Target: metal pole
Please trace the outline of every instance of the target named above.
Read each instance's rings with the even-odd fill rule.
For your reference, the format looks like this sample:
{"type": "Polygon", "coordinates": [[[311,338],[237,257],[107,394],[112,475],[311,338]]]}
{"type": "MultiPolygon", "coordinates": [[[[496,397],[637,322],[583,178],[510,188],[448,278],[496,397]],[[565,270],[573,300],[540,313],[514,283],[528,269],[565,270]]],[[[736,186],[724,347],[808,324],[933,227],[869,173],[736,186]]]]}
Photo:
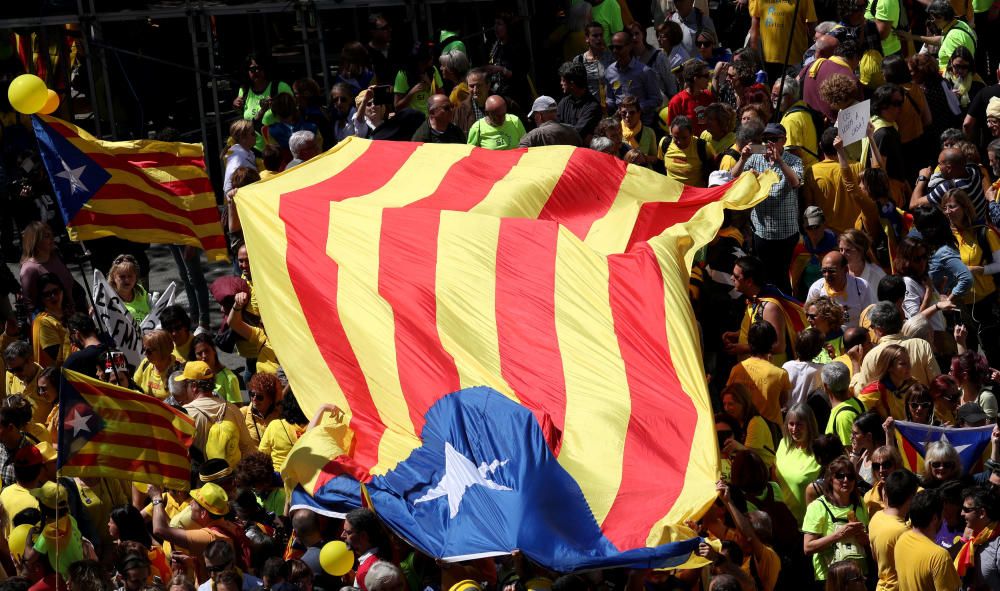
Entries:
{"type": "Polygon", "coordinates": [[[201,12],[201,23],[207,37],[208,62],[211,80],[211,91],[213,103],[213,111],[215,114],[215,131],[217,143],[216,148],[220,150],[223,144],[223,135],[222,118],[218,87],[218,75],[215,60],[215,40],[211,23],[211,18],[207,13],[201,12]]]}
{"type": "MultiPolygon", "coordinates": [[[[101,49],[99,57],[103,74],[105,94],[105,100],[108,111],[108,118],[110,129],[110,134],[113,139],[116,139],[117,133],[116,119],[114,111],[114,106],[112,98],[112,89],[110,79],[110,74],[107,62],[106,50],[101,49]]],[[[94,25],[95,39],[99,38],[101,29],[98,21],[94,20],[94,25]]]]}
{"type": "Polygon", "coordinates": [[[97,137],[102,137],[102,130],[101,119],[97,103],[96,86],[94,79],[94,61],[91,51],[90,42],[89,21],[92,20],[90,16],[85,16],[82,0],[77,0],[78,6],[78,14],[81,32],[81,37],[85,58],[87,65],[88,90],[90,103],[95,125],[95,132],[97,137]]]}
{"type": "Polygon", "coordinates": [[[784,83],[787,76],[788,68],[788,62],[790,55],[793,39],[797,26],[797,16],[800,4],[800,0],[796,0],[792,17],[792,24],[789,35],[785,55],[782,66],[783,66],[782,74],[780,78],[780,89],[777,101],[774,105],[774,114],[772,118],[774,122],[779,122],[781,118],[780,105],[783,98],[783,93],[784,83]]]}
{"type": "Polygon", "coordinates": [[[323,104],[325,104],[330,94],[329,68],[326,54],[325,39],[323,31],[323,26],[320,11],[313,2],[312,6],[317,34],[317,38],[319,49],[319,53],[320,65],[322,69],[322,73],[324,92],[323,104]]]}
{"type": "Polygon", "coordinates": [[[195,21],[198,16],[194,10],[190,10],[187,16],[189,32],[191,39],[195,79],[201,137],[203,148],[203,152],[207,153],[206,144],[208,130],[207,132],[206,112],[204,102],[204,95],[202,85],[202,80],[199,51],[199,46],[203,44],[198,41],[198,33],[195,21]]]}
{"type": "Polygon", "coordinates": [[[296,5],[296,13],[298,22],[301,29],[302,36],[303,52],[306,68],[306,76],[312,79],[312,70],[310,45],[308,33],[308,20],[306,17],[307,2],[303,1],[296,5]]]}

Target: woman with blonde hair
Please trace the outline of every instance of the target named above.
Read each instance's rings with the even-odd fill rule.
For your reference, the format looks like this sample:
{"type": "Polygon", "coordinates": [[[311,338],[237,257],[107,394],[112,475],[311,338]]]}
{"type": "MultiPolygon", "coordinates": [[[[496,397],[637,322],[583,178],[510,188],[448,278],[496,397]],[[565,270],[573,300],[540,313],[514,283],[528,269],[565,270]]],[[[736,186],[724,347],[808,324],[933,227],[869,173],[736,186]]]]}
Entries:
{"type": "Polygon", "coordinates": [[[256,156],[254,149],[257,135],[252,121],[240,119],[233,122],[230,127],[229,134],[232,145],[223,154],[225,166],[223,189],[224,196],[229,200],[232,187],[232,177],[234,172],[241,167],[245,167],[257,170],[256,156]]]}
{"type": "Polygon", "coordinates": [[[877,287],[879,282],[886,274],[884,270],[874,262],[872,254],[872,242],[868,235],[858,229],[848,229],[839,236],[839,251],[847,260],[850,273],[856,277],[864,279],[873,295],[873,299],[877,300],[877,287]]]}
{"type": "Polygon", "coordinates": [[[776,452],[776,471],[777,479],[787,506],[798,522],[802,523],[806,509],[805,503],[807,486],[816,479],[820,472],[820,467],[815,458],[812,449],[813,442],[818,436],[818,429],[813,411],[806,404],[800,403],[791,406],[786,413],[782,429],[783,437],[776,452]]]}
{"type": "Polygon", "coordinates": [[[86,304],[74,289],[76,285],[68,268],[60,258],[52,229],[44,222],[37,221],[30,223],[21,233],[22,251],[19,274],[22,296],[29,308],[41,307],[40,303],[31,299],[35,297],[38,279],[45,274],[51,274],[59,279],[67,297],[64,306],[67,313],[79,309],[86,309],[86,304]]]}
{"type": "Polygon", "coordinates": [[[896,419],[902,419],[906,417],[904,406],[904,394],[913,382],[911,371],[911,361],[908,351],[902,346],[895,344],[890,344],[879,352],[873,373],[877,378],[862,389],[858,397],[868,409],[876,410],[884,418],[890,416],[896,419]]]}
{"type": "Polygon", "coordinates": [[[170,375],[175,365],[181,361],[175,358],[173,354],[174,346],[172,338],[169,333],[164,330],[154,330],[144,334],[142,338],[144,358],[134,372],[133,381],[141,391],[162,401],[168,397],[170,392],[168,381],[170,375]]]}
{"type": "Polygon", "coordinates": [[[137,260],[130,254],[121,254],[115,258],[107,276],[108,283],[115,291],[126,309],[138,324],[150,313],[151,305],[149,294],[143,286],[138,283],[139,267],[137,260]]]}
{"type": "Polygon", "coordinates": [[[923,469],[920,475],[922,487],[929,489],[935,489],[940,487],[948,481],[956,481],[962,479],[962,465],[957,450],[947,441],[940,440],[931,443],[926,446],[923,460],[924,464],[923,469]]]}

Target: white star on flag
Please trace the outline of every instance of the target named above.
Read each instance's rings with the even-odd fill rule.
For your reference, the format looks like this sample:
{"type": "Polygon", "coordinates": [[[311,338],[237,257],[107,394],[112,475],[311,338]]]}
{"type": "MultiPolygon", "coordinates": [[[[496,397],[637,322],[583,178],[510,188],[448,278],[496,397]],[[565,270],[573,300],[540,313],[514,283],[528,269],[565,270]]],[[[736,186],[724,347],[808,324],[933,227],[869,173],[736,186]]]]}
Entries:
{"type": "Polygon", "coordinates": [[[88,421],[92,415],[80,415],[78,411],[74,409],[72,418],[65,423],[73,428],[73,435],[75,438],[80,431],[85,431],[90,432],[91,430],[88,425],[88,421]]]}
{"type": "Polygon", "coordinates": [[[948,438],[946,433],[943,433],[940,441],[945,442],[953,446],[959,457],[963,451],[971,446],[971,444],[961,445],[954,445],[948,438]]]}
{"type": "Polygon", "coordinates": [[[461,501],[467,489],[475,485],[483,486],[492,490],[507,491],[513,490],[487,479],[488,475],[507,463],[507,460],[501,461],[495,460],[489,464],[483,463],[477,468],[475,464],[459,452],[449,443],[445,441],[445,473],[437,485],[414,502],[421,503],[447,496],[450,510],[450,518],[454,519],[458,512],[461,501]]]}
{"type": "Polygon", "coordinates": [[[75,194],[78,190],[87,193],[88,189],[83,183],[81,179],[82,175],[86,168],[86,166],[82,166],[72,169],[71,170],[64,160],[60,159],[63,169],[63,171],[56,174],[55,176],[68,180],[70,184],[71,192],[75,194]]]}

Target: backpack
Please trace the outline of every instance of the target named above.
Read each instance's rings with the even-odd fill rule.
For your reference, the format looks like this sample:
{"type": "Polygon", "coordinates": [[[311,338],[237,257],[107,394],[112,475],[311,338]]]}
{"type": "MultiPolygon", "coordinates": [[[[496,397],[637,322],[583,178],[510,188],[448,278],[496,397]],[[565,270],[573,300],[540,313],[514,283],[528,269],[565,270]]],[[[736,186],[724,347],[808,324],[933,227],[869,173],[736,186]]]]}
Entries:
{"type": "MultiPolygon", "coordinates": [[[[825,116],[821,113],[807,106],[801,105],[794,105],[785,112],[785,115],[801,112],[806,112],[811,118],[817,138],[821,135],[822,131],[826,128],[825,121],[825,116]]],[[[804,150],[817,159],[821,159],[818,153],[818,146],[812,146],[813,149],[803,146],[799,146],[804,150]]]]}
{"type": "MultiPolygon", "coordinates": [[[[696,143],[696,150],[700,161],[701,169],[701,173],[706,184],[710,174],[715,171],[714,165],[717,160],[708,158],[707,143],[704,139],[698,137],[691,137],[696,143]]],[[[666,135],[660,141],[660,151],[664,156],[663,166],[665,171],[666,167],[665,162],[666,153],[672,142],[672,136],[666,135]]]]}
{"type": "Polygon", "coordinates": [[[204,453],[206,459],[220,458],[226,461],[231,467],[235,467],[242,457],[239,445],[240,435],[238,427],[231,421],[226,419],[225,415],[228,407],[228,402],[224,402],[217,416],[213,418],[203,411],[199,410],[211,423],[206,439],[204,453]]]}

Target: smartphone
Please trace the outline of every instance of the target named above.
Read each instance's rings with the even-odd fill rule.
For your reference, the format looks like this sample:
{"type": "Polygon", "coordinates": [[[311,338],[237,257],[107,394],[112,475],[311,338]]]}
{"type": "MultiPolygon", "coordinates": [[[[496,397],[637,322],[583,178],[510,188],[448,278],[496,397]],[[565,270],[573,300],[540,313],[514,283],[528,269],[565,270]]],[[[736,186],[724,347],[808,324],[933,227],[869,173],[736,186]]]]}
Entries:
{"type": "Polygon", "coordinates": [[[757,143],[750,144],[751,154],[766,154],[766,148],[764,144],[757,143]]]}
{"type": "Polygon", "coordinates": [[[387,85],[374,86],[373,93],[373,105],[387,105],[392,104],[393,99],[391,86],[387,85]]]}
{"type": "Polygon", "coordinates": [[[117,351],[111,352],[112,358],[112,364],[116,371],[126,372],[128,371],[126,358],[123,352],[117,351]]]}

